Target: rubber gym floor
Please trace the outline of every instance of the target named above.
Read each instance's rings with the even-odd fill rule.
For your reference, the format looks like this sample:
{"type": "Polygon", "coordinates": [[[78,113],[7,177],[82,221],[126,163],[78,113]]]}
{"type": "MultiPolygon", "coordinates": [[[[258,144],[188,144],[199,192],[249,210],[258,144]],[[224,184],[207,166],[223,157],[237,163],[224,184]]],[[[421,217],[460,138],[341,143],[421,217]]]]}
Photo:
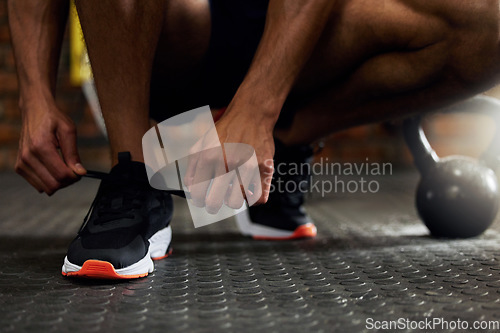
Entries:
{"type": "Polygon", "coordinates": [[[173,256],[156,263],[156,270],[146,278],[122,282],[78,280],[63,277],[60,272],[67,246],[76,233],[96,191],[98,181],[85,179],[49,198],[39,195],[21,178],[11,173],[0,174],[0,332],[257,332],[369,332],[392,325],[386,332],[435,332],[494,331],[500,317],[500,226],[497,222],[481,237],[464,240],[433,239],[417,217],[413,203],[418,175],[413,171],[404,171],[388,176],[370,178],[379,184],[379,193],[334,193],[323,197],[315,193],[309,196],[307,208],[315,220],[319,234],[316,239],[280,242],[256,241],[241,236],[232,220],[197,229],[192,225],[185,202],[177,198],[173,226],[173,256]],[[480,325],[483,329],[474,330],[472,325],[480,325]]]}

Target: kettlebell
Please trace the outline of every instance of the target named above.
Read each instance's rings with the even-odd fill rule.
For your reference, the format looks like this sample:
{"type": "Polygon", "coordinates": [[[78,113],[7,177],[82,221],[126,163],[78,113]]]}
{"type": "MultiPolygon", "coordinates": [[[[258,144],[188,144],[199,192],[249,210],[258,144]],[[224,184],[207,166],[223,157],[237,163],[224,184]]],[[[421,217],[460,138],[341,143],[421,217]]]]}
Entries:
{"type": "Polygon", "coordinates": [[[405,140],[414,158],[414,163],[420,172],[421,178],[417,188],[415,201],[418,214],[433,236],[451,238],[465,238],[477,236],[484,232],[493,222],[497,214],[499,207],[500,195],[498,181],[495,172],[499,165],[499,157],[500,141],[498,119],[500,112],[500,101],[494,98],[481,96],[473,98],[459,105],[443,110],[445,112],[475,112],[490,115],[497,123],[497,129],[493,140],[486,152],[477,160],[469,157],[461,156],[451,156],[439,158],[430,145],[421,126],[422,116],[420,115],[406,119],[403,124],[405,140]]]}

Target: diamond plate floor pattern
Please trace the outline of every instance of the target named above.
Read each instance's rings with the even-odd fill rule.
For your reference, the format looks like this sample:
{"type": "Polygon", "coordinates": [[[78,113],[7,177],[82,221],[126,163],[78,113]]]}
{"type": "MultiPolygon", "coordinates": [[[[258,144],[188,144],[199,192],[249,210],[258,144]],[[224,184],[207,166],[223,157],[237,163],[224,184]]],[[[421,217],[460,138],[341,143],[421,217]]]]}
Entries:
{"type": "MultiPolygon", "coordinates": [[[[173,256],[156,263],[156,271],[147,278],[125,282],[99,282],[62,278],[60,271],[66,248],[76,232],[97,188],[97,181],[85,180],[49,198],[39,195],[14,174],[0,174],[0,332],[119,332],[253,332],[260,330],[267,332],[368,332],[367,319],[382,320],[440,318],[472,322],[477,320],[500,321],[500,227],[497,222],[481,237],[469,240],[438,240],[428,237],[426,229],[417,218],[413,206],[413,194],[417,178],[414,173],[404,172],[378,179],[381,191],[377,194],[336,194],[321,198],[314,195],[309,199],[308,209],[318,225],[319,235],[315,240],[280,242],[254,241],[240,236],[231,220],[194,230],[185,203],[177,199],[173,227],[173,256]]],[[[444,327],[444,331],[462,331],[444,327]]],[[[411,328],[393,331],[410,332],[411,328]]]]}

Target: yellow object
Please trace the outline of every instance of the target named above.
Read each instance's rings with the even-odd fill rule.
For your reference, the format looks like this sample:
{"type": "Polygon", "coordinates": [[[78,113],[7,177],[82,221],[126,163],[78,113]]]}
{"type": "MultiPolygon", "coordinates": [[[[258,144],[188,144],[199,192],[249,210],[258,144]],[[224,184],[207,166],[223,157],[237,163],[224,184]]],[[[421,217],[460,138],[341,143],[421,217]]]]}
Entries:
{"type": "Polygon", "coordinates": [[[70,8],[69,26],[70,40],[70,81],[72,85],[79,86],[85,81],[92,79],[92,73],[84,39],[82,31],[74,1],[71,1],[70,8]]]}

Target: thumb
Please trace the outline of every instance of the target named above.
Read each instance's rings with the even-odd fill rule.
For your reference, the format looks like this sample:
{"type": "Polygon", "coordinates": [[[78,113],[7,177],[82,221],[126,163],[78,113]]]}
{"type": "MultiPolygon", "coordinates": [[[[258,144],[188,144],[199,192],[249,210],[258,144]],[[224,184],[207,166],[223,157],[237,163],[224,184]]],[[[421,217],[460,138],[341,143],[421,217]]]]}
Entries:
{"type": "Polygon", "coordinates": [[[63,132],[62,134],[60,130],[58,132],[58,139],[63,159],[68,166],[76,174],[81,176],[87,173],[86,169],[82,166],[78,152],[77,145],[76,134],[76,130],[72,129],[63,132]]]}

